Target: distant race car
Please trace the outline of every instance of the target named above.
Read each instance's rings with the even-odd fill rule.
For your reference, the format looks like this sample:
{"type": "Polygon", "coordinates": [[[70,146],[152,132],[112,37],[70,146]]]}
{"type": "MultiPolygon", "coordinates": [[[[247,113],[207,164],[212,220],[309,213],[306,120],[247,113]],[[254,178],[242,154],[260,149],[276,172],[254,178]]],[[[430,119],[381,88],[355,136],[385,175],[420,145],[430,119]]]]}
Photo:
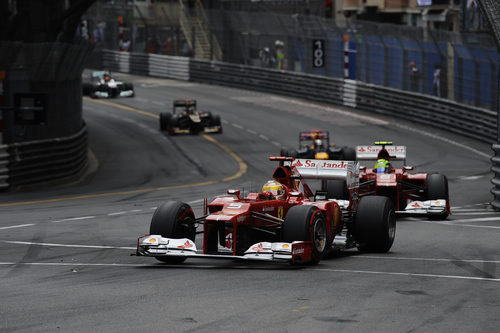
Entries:
{"type": "MultiPolygon", "coordinates": [[[[414,167],[406,165],[406,146],[393,146],[391,142],[384,142],[380,141],[371,146],[360,146],[356,147],[357,160],[364,165],[369,161],[371,166],[361,166],[359,190],[360,196],[371,195],[379,195],[389,197],[395,206],[397,215],[416,216],[425,216],[431,219],[446,219],[450,212],[449,194],[447,177],[438,173],[409,173],[414,167]],[[399,169],[394,167],[395,162],[402,164],[399,169]]],[[[329,184],[337,188],[332,195],[336,197],[347,194],[342,184],[337,183],[336,185],[329,184]]]]}
{"type": "Polygon", "coordinates": [[[104,98],[127,97],[133,97],[135,93],[134,92],[133,84],[129,82],[116,81],[111,75],[109,71],[95,71],[90,74],[90,77],[88,81],[82,82],[82,86],[83,94],[89,96],[93,98],[104,98]]]}
{"type": "Polygon", "coordinates": [[[290,262],[291,264],[318,263],[327,251],[356,247],[363,252],[388,252],[393,244],[395,233],[395,217],[392,203],[388,198],[379,196],[358,197],[359,167],[358,162],[303,159],[295,159],[291,157],[270,157],[280,163],[273,174],[273,180],[266,183],[261,192],[250,193],[245,197],[241,196],[240,190],[227,190],[227,195],[217,197],[209,203],[205,198],[203,216],[196,218],[190,205],[177,201],[168,201],[156,209],[151,221],[149,235],[138,238],[136,255],[152,257],[167,263],[181,263],[189,257],[290,262]],[[328,188],[313,193],[304,179],[341,180],[348,186],[348,199],[328,200],[328,188]],[[202,250],[198,250],[195,241],[197,227],[203,224],[202,250]]]}
{"type": "Polygon", "coordinates": [[[320,130],[314,130],[310,131],[302,131],[299,135],[299,150],[282,148],[279,155],[283,156],[287,156],[299,158],[312,159],[337,160],[355,160],[356,154],[354,149],[350,147],[338,147],[333,144],[330,144],[329,137],[329,132],[320,130]]]}
{"type": "Polygon", "coordinates": [[[196,134],[201,132],[208,133],[222,133],[222,125],[219,115],[214,115],[209,111],[198,111],[196,100],[189,99],[185,100],[175,100],[173,103],[173,113],[165,112],[160,113],[159,123],[160,123],[160,131],[167,131],[169,135],[182,134],[196,134]],[[183,109],[180,112],[179,109],[183,109]]]}

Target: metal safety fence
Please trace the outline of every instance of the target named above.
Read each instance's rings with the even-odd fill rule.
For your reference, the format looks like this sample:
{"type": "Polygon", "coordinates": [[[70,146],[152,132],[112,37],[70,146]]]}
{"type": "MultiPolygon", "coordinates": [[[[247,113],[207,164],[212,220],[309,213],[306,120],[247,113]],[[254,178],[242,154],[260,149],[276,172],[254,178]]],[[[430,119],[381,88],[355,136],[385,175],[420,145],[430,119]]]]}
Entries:
{"type": "Polygon", "coordinates": [[[3,145],[0,146],[0,189],[7,189],[18,186],[57,180],[77,175],[86,169],[87,161],[87,129],[85,125],[82,129],[75,134],[67,137],[33,141],[3,145]]]}

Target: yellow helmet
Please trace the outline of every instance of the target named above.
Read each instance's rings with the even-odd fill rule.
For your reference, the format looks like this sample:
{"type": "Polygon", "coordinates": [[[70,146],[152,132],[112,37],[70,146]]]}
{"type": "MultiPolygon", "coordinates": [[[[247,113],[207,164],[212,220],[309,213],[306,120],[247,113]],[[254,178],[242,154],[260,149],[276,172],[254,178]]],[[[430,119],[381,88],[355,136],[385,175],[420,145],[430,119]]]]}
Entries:
{"type": "Polygon", "coordinates": [[[271,181],[266,182],[262,188],[262,192],[269,192],[273,195],[277,197],[278,196],[280,196],[284,194],[284,189],[282,185],[278,182],[273,180],[269,180],[271,181]]]}

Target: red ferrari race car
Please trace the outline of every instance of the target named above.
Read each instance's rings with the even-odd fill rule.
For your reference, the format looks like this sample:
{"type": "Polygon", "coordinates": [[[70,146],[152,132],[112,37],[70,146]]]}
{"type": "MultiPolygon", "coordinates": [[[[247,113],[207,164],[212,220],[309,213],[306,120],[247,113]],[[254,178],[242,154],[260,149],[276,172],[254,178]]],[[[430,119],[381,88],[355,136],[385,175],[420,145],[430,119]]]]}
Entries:
{"type": "Polygon", "coordinates": [[[169,201],[158,207],[152,218],[149,235],[138,238],[136,255],[154,257],[160,261],[168,263],[181,263],[189,257],[273,261],[283,261],[293,264],[318,263],[326,252],[336,249],[357,247],[359,251],[372,252],[388,252],[392,245],[395,235],[395,216],[392,203],[387,197],[368,196],[358,199],[359,167],[358,162],[295,159],[291,157],[270,157],[280,163],[273,174],[273,180],[266,183],[262,192],[250,193],[243,198],[239,190],[228,190],[227,195],[217,197],[209,203],[206,200],[203,216],[196,218],[192,209],[188,204],[176,201],[169,201]],[[341,179],[348,187],[349,199],[336,201],[326,199],[328,193],[326,187],[314,194],[304,179],[319,179],[324,180],[341,179]],[[195,241],[199,225],[203,225],[203,235],[202,250],[198,250],[195,241]]]}
{"type": "Polygon", "coordinates": [[[426,216],[431,219],[446,219],[450,212],[448,185],[447,177],[438,173],[409,173],[414,167],[406,165],[406,146],[394,146],[391,142],[384,142],[380,141],[371,146],[357,146],[356,151],[356,158],[361,164],[365,164],[360,167],[360,177],[359,192],[361,197],[368,195],[376,195],[390,197],[396,209],[396,214],[400,215],[421,216],[426,216]],[[400,169],[394,166],[399,163],[400,169]]]}

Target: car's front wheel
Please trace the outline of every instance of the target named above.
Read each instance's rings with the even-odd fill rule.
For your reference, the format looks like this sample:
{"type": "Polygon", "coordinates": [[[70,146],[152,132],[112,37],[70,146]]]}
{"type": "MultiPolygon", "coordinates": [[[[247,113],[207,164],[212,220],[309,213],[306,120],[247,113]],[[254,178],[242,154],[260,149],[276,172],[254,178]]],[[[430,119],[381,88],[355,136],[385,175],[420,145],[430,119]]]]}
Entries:
{"type": "Polygon", "coordinates": [[[327,236],[326,221],[323,213],[315,206],[297,205],[290,208],[283,222],[283,239],[285,242],[302,241],[311,241],[313,246],[312,257],[312,263],[317,264],[321,259],[327,247],[327,236]]]}
{"type": "MultiPolygon", "coordinates": [[[[177,201],[167,201],[155,210],[150,226],[150,235],[160,235],[166,238],[187,238],[195,242],[196,230],[194,222],[195,217],[192,209],[188,204],[177,201]]],[[[168,263],[182,263],[187,258],[183,257],[155,257],[160,261],[168,263]]]]}

